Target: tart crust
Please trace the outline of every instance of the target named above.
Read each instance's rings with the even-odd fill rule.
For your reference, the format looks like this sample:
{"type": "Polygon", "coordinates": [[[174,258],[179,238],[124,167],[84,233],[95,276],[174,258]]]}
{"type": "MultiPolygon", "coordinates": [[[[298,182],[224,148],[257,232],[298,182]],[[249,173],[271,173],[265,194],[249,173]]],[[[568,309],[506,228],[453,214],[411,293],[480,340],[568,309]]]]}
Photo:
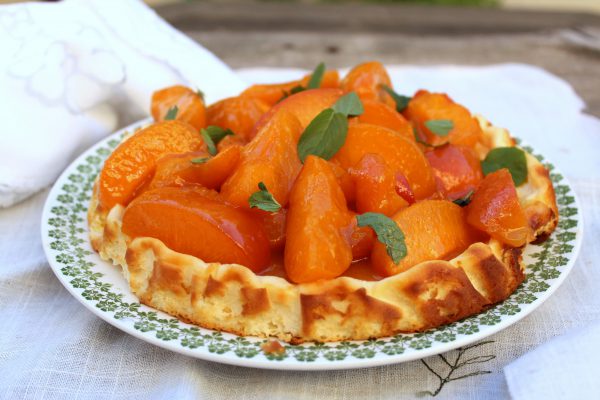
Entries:
{"type": "MultiPolygon", "coordinates": [[[[437,260],[420,263],[399,274],[374,282],[345,277],[302,284],[294,284],[276,276],[259,276],[246,267],[235,264],[206,263],[196,257],[175,252],[155,238],[128,238],[121,230],[124,207],[117,205],[107,213],[99,209],[96,190],[94,190],[88,215],[92,247],[105,259],[120,265],[133,293],[144,303],[186,321],[206,328],[230,332],[244,336],[274,337],[289,342],[355,340],[388,336],[403,332],[418,332],[456,321],[479,312],[507,298],[525,278],[522,248],[511,248],[493,239],[486,243],[474,243],[461,254],[450,261],[437,260]]],[[[558,213],[554,190],[547,170],[533,155],[527,154],[528,181],[516,190],[537,241],[546,237],[556,228],[558,213]]],[[[485,139],[481,154],[494,147],[514,146],[515,142],[505,129],[495,127],[478,115],[485,139]]]]}

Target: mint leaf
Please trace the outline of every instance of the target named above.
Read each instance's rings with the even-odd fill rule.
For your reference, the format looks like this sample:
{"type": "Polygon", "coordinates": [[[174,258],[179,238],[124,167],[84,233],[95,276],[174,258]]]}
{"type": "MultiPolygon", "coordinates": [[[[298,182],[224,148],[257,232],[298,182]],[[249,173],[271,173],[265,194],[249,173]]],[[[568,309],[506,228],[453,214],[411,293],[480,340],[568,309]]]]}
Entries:
{"type": "Polygon", "coordinates": [[[218,144],[223,138],[227,136],[234,135],[234,132],[227,128],[225,129],[217,126],[211,125],[204,128],[215,144],[218,144]]]}
{"type": "Polygon", "coordinates": [[[448,142],[447,142],[437,145],[433,145],[427,142],[422,140],[419,135],[419,134],[414,126],[413,129],[413,134],[416,142],[421,144],[427,147],[435,149],[436,148],[442,147],[448,144],[450,143],[448,142]]]}
{"type": "Polygon", "coordinates": [[[403,232],[393,220],[383,214],[371,212],[356,216],[357,220],[358,226],[370,226],[375,232],[379,241],[386,246],[386,251],[396,265],[407,255],[407,249],[403,232]]]}
{"type": "Polygon", "coordinates": [[[515,186],[519,186],[527,180],[527,163],[524,151],[516,147],[500,147],[492,149],[481,163],[483,174],[487,175],[500,169],[507,168],[511,174],[515,186]]]}
{"type": "Polygon", "coordinates": [[[293,87],[292,87],[289,92],[284,90],[281,92],[283,93],[282,96],[277,102],[278,103],[284,100],[290,96],[292,95],[306,90],[307,89],[300,85],[298,85],[293,87]]]}
{"type": "Polygon", "coordinates": [[[248,201],[251,208],[258,208],[265,211],[272,212],[277,212],[282,206],[276,201],[272,195],[268,190],[263,182],[259,182],[258,185],[259,191],[255,192],[250,196],[248,201]]]}
{"type": "Polygon", "coordinates": [[[361,115],[364,111],[363,104],[358,96],[355,92],[351,92],[339,98],[333,106],[333,110],[342,114],[346,116],[356,116],[361,115]]]}
{"type": "Polygon", "coordinates": [[[308,89],[314,89],[319,88],[325,71],[325,63],[320,63],[315,69],[311,75],[308,83],[307,84],[307,88],[301,85],[297,85],[293,87],[289,91],[283,91],[283,96],[276,102],[280,102],[290,96],[308,89]]]}
{"type": "Polygon", "coordinates": [[[348,128],[348,121],[345,115],[329,108],[324,110],[313,119],[305,129],[300,138],[297,147],[298,155],[302,163],[308,155],[315,155],[328,160],[342,147],[346,139],[348,128]]]}
{"type": "Polygon", "coordinates": [[[395,92],[393,89],[386,85],[382,85],[382,87],[392,98],[396,104],[396,110],[399,112],[403,112],[412,98],[407,96],[401,95],[395,92]]]}
{"type": "Polygon", "coordinates": [[[174,105],[176,106],[170,107],[164,119],[165,120],[175,120],[178,113],[178,106],[174,105]]]}
{"type": "Polygon", "coordinates": [[[207,147],[209,154],[213,155],[213,156],[217,154],[217,150],[216,145],[226,136],[235,134],[229,129],[224,129],[220,127],[211,125],[201,129],[200,133],[207,147]]]}
{"type": "Polygon", "coordinates": [[[453,204],[454,203],[462,207],[466,206],[467,205],[471,202],[472,197],[474,193],[474,190],[470,190],[469,192],[462,197],[457,199],[453,200],[453,204]]]}
{"type": "Polygon", "coordinates": [[[201,157],[199,158],[195,158],[190,160],[191,163],[194,164],[201,164],[206,163],[209,159],[210,161],[210,157],[201,157]]]}
{"type": "Polygon", "coordinates": [[[300,85],[299,85],[292,87],[286,97],[294,94],[299,93],[306,90],[307,89],[300,85]]]}
{"type": "Polygon", "coordinates": [[[310,79],[307,85],[307,89],[314,89],[319,88],[326,68],[324,63],[322,61],[315,69],[312,74],[310,79]]]}
{"type": "Polygon", "coordinates": [[[213,156],[217,154],[217,149],[215,144],[213,140],[209,134],[208,133],[206,129],[201,129],[200,133],[207,147],[209,154],[213,155],[213,156]]]}
{"type": "Polygon", "coordinates": [[[205,98],[205,95],[203,91],[199,89],[196,89],[196,93],[202,100],[203,102],[205,98]]]}
{"type": "Polygon", "coordinates": [[[447,136],[454,127],[453,121],[444,119],[438,120],[429,120],[425,122],[425,126],[433,133],[439,136],[447,136]]]}

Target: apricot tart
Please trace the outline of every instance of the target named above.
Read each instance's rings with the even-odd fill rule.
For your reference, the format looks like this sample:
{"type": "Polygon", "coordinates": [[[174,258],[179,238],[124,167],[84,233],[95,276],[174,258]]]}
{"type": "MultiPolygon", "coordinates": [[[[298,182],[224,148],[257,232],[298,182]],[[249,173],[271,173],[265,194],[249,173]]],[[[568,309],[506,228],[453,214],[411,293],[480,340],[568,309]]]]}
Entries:
{"type": "Polygon", "coordinates": [[[546,169],[536,158],[519,148],[506,130],[494,126],[443,94],[420,91],[410,98],[396,93],[382,64],[374,62],[358,65],[341,80],[336,71],[326,71],[322,64],[302,80],[281,84],[251,86],[241,94],[206,107],[201,93],[179,85],[155,92],[151,103],[155,122],[129,136],[108,158],[96,181],[88,215],[92,247],[105,259],[120,265],[133,293],[144,303],[202,327],[246,335],[278,338],[289,342],[349,340],[388,336],[401,332],[418,332],[465,318],[507,298],[526,277],[520,254],[530,242],[544,240],[556,227],[558,214],[554,191],[546,169]]]}

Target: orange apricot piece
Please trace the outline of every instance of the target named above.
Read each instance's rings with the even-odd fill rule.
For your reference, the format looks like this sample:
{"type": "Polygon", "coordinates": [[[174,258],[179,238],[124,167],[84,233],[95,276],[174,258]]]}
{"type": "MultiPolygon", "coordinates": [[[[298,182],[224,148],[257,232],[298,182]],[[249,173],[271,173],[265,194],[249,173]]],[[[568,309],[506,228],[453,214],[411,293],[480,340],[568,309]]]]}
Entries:
{"type": "Polygon", "coordinates": [[[377,154],[367,153],[361,159],[349,172],[354,180],[356,188],[356,210],[358,213],[373,212],[381,213],[387,216],[391,216],[401,209],[409,205],[396,191],[396,179],[395,172],[391,169],[382,156],[377,154]]]}
{"type": "Polygon", "coordinates": [[[321,279],[331,279],[341,275],[352,263],[352,253],[350,239],[354,218],[347,208],[345,198],[334,173],[328,162],[318,157],[309,154],[291,192],[286,227],[286,245],[284,253],[284,262],[287,275],[291,281],[296,283],[311,282],[321,279]]]}
{"type": "Polygon", "coordinates": [[[374,244],[376,239],[373,229],[368,226],[363,226],[361,227],[354,223],[353,228],[350,240],[353,260],[359,260],[367,258],[371,253],[374,244]]]}
{"type": "Polygon", "coordinates": [[[242,95],[235,97],[231,97],[220,101],[209,106],[207,110],[207,125],[213,125],[232,130],[234,134],[243,138],[249,141],[254,126],[260,119],[270,108],[268,104],[257,98],[242,95]]]}
{"type": "Polygon", "coordinates": [[[432,170],[427,160],[415,142],[392,130],[379,126],[367,124],[357,124],[349,127],[345,143],[332,160],[347,170],[357,164],[366,153],[379,154],[393,171],[397,171],[406,177],[417,200],[427,198],[435,192],[436,186],[432,170]]]}
{"type": "Polygon", "coordinates": [[[447,142],[473,147],[479,142],[482,137],[482,131],[477,121],[465,107],[454,102],[448,95],[439,93],[430,93],[422,89],[416,93],[409,103],[403,114],[414,124],[422,140],[432,145],[439,145],[447,142]],[[439,136],[434,133],[427,127],[425,123],[432,120],[449,120],[453,122],[453,127],[447,136],[439,136]]]}
{"type": "Polygon", "coordinates": [[[257,273],[269,264],[270,257],[269,241],[257,217],[251,213],[227,204],[218,200],[218,194],[203,188],[184,188],[164,187],[148,191],[133,200],[126,209],[123,216],[123,232],[131,238],[150,237],[158,239],[174,251],[195,256],[207,262],[234,263],[244,265],[257,273]]]}
{"type": "Polygon", "coordinates": [[[356,185],[353,178],[345,169],[341,167],[336,163],[330,162],[330,165],[334,172],[348,204],[353,204],[355,200],[356,196],[356,185]]]}
{"type": "MultiPolygon", "coordinates": [[[[298,119],[303,130],[319,113],[325,109],[330,107],[342,96],[343,92],[339,89],[313,89],[300,92],[290,96],[273,107],[258,121],[254,128],[254,132],[251,137],[263,128],[275,114],[283,110],[294,115],[298,119]]],[[[298,136],[302,133],[301,131],[298,136]]]]}
{"type": "Polygon", "coordinates": [[[151,103],[151,113],[155,121],[163,121],[172,107],[176,106],[178,109],[175,119],[181,121],[188,123],[198,130],[206,126],[206,111],[204,102],[202,98],[198,93],[187,87],[180,85],[168,87],[153,93],[151,103]]]}
{"type": "Polygon", "coordinates": [[[283,111],[275,115],[262,129],[254,139],[244,147],[240,163],[230,176],[221,187],[221,193],[228,202],[245,208],[249,208],[248,198],[258,190],[258,183],[263,182],[269,191],[283,207],[287,204],[289,193],[296,178],[302,166],[297,154],[297,140],[301,131],[300,124],[294,114],[283,111]]]}
{"type": "Polygon", "coordinates": [[[452,201],[465,196],[476,188],[483,177],[480,161],[475,151],[468,147],[457,145],[448,144],[428,151],[425,154],[432,168],[440,187],[438,189],[444,194],[446,198],[452,201]]]}
{"type": "Polygon", "coordinates": [[[392,107],[386,104],[377,101],[369,100],[364,100],[363,103],[364,112],[356,118],[359,123],[363,123],[381,126],[395,131],[406,137],[407,139],[414,140],[414,136],[412,127],[405,118],[392,107]]]}
{"type": "Polygon", "coordinates": [[[278,211],[273,213],[260,210],[255,210],[255,212],[261,216],[264,228],[270,243],[271,248],[275,250],[282,250],[285,244],[286,232],[287,209],[282,208],[278,211]]]}
{"type": "MultiPolygon", "coordinates": [[[[293,88],[300,86],[306,88],[310,79],[313,74],[308,74],[299,80],[277,84],[260,84],[252,85],[242,93],[242,95],[257,98],[272,107],[279,102],[283,100],[286,96],[290,96],[293,88]]],[[[319,88],[339,88],[339,73],[335,70],[329,70],[324,72],[319,88]]]]}
{"type": "Polygon", "coordinates": [[[383,102],[391,106],[396,105],[391,97],[382,87],[385,86],[391,87],[391,80],[384,66],[378,62],[367,62],[356,66],[351,70],[347,74],[341,82],[340,87],[347,93],[352,91],[356,92],[360,99],[364,101],[369,100],[383,102]]]}
{"type": "Polygon", "coordinates": [[[506,169],[501,169],[487,175],[482,181],[473,195],[470,203],[466,207],[468,223],[478,229],[485,232],[501,242],[514,247],[524,246],[533,237],[525,214],[520,204],[516,190],[510,172],[506,169]]]}
{"type": "Polygon", "coordinates": [[[183,186],[193,184],[198,184],[209,189],[219,189],[223,182],[227,179],[239,162],[241,154],[241,146],[230,146],[212,158],[205,152],[197,152],[169,155],[162,158],[156,163],[156,170],[148,188],[149,189],[166,186],[183,186]],[[202,163],[195,163],[191,160],[207,160],[202,163]]]}
{"type": "Polygon", "coordinates": [[[430,260],[446,259],[456,256],[473,243],[480,240],[481,235],[466,222],[465,211],[459,206],[449,201],[443,200],[424,200],[400,211],[392,218],[404,233],[407,250],[407,254],[396,266],[387,253],[385,245],[379,242],[375,242],[371,256],[373,269],[383,276],[390,276],[402,272],[419,263],[430,260]]]}
{"type": "Polygon", "coordinates": [[[218,142],[217,147],[218,152],[223,152],[226,148],[234,146],[244,146],[247,144],[247,140],[238,135],[233,134],[235,135],[228,135],[226,136],[218,142]]]}
{"type": "Polygon", "coordinates": [[[202,150],[206,147],[200,136],[191,125],[178,121],[163,121],[151,125],[138,131],[128,139],[121,143],[106,160],[100,174],[98,181],[98,194],[100,208],[107,211],[117,204],[126,205],[135,195],[139,188],[148,182],[154,172],[156,161],[167,154],[188,152],[202,150]]]}

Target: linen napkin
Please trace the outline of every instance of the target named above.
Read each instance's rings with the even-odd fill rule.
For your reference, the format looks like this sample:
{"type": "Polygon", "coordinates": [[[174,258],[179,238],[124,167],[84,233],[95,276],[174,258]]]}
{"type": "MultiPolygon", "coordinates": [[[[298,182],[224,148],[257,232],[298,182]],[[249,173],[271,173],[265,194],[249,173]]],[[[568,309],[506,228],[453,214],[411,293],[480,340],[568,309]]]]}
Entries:
{"type": "Polygon", "coordinates": [[[139,0],[65,0],[57,3],[28,3],[0,6],[0,122],[0,207],[6,207],[28,196],[53,182],[74,156],[114,130],[147,116],[152,92],[158,88],[178,83],[201,89],[209,103],[237,93],[243,88],[243,83],[232,70],[207,50],[173,28],[139,0]]]}

